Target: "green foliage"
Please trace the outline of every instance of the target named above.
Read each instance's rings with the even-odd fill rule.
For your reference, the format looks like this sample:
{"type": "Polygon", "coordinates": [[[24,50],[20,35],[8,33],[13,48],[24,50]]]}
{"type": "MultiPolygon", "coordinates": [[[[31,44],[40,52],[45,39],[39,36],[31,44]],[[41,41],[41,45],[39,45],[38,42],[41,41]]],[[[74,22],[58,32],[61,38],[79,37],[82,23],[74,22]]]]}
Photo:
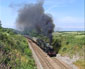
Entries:
{"type": "Polygon", "coordinates": [[[36,33],[36,31],[31,31],[33,32],[29,32],[29,34],[30,36],[38,38],[48,43],[49,43],[49,38],[46,36],[39,33],[36,33]]]}
{"type": "MultiPolygon", "coordinates": [[[[55,51],[58,51],[59,54],[61,54],[62,56],[69,56],[71,59],[73,56],[78,56],[80,58],[75,64],[77,64],[78,63],[79,66],[79,63],[80,63],[80,66],[82,67],[83,65],[82,63],[84,63],[85,66],[85,62],[83,62],[84,58],[85,55],[84,55],[84,50],[85,50],[85,35],[84,35],[84,32],[55,32],[55,33],[53,33],[53,41],[52,43],[54,48],[55,48],[55,51]],[[58,44],[60,44],[58,45],[58,44]],[[82,61],[81,61],[82,60],[82,61]]],[[[81,69],[82,69],[82,68],[81,69]]]]}
{"type": "Polygon", "coordinates": [[[36,30],[30,31],[25,31],[27,30],[24,31],[23,30],[21,34],[25,35],[29,35],[29,36],[38,38],[43,40],[48,43],[50,42],[48,41],[50,41],[48,37],[35,31],[36,30]]]}
{"type": "Polygon", "coordinates": [[[60,51],[61,45],[61,40],[58,38],[55,39],[56,38],[52,38],[55,40],[53,40],[52,45],[56,53],[58,53],[59,49],[60,51]]]}
{"type": "Polygon", "coordinates": [[[0,29],[1,28],[2,28],[1,24],[2,25],[0,20],[0,29]]]}
{"type": "Polygon", "coordinates": [[[73,63],[78,66],[80,69],[84,69],[85,67],[84,55],[85,57],[84,53],[85,47],[85,37],[84,32],[56,32],[54,33],[53,34],[53,42],[52,42],[54,49],[55,47],[55,51],[56,51],[62,55],[63,56],[69,56],[71,59],[74,55],[78,55],[77,56],[81,58],[77,61],[73,63]],[[59,45],[58,46],[58,44],[59,44],[59,45]]]}
{"type": "Polygon", "coordinates": [[[29,48],[27,41],[24,37],[20,35],[15,33],[12,29],[2,29],[4,28],[0,29],[0,69],[36,69],[35,63],[32,57],[32,54],[30,49],[29,48]]]}
{"type": "Polygon", "coordinates": [[[61,45],[60,50],[58,52],[61,53],[62,55],[68,55],[69,56],[72,57],[73,55],[75,55],[75,54],[83,55],[83,52],[84,50],[83,49],[85,45],[85,42],[84,41],[85,41],[85,37],[84,34],[82,34],[82,32],[79,32],[77,33],[77,32],[57,32],[57,33],[53,33],[53,35],[54,37],[53,37],[53,45],[55,47],[56,46],[56,48],[59,48],[58,46],[60,46],[61,45]],[[60,44],[60,45],[57,45],[57,43],[60,44]],[[79,34],[78,33],[79,33],[79,34]],[[78,52],[79,51],[79,52],[78,52]]]}
{"type": "Polygon", "coordinates": [[[79,60],[73,63],[75,64],[75,65],[79,67],[79,69],[85,69],[85,60],[79,60]]]}

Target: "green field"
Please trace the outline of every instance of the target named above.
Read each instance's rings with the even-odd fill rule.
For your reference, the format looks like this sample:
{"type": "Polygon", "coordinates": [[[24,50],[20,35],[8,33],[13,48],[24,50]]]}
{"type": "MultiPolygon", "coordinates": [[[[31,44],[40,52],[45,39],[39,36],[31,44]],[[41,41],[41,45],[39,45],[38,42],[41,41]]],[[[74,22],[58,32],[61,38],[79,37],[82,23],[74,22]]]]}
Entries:
{"type": "Polygon", "coordinates": [[[63,56],[70,56],[68,57],[73,58],[73,56],[76,56],[80,58],[79,60],[74,63],[76,65],[82,68],[83,69],[85,65],[84,58],[85,54],[84,56],[85,46],[85,36],[84,32],[54,32],[53,35],[53,40],[52,44],[56,52],[57,53],[61,54],[63,56]],[[79,62],[80,62],[80,63],[79,64],[79,62]]]}

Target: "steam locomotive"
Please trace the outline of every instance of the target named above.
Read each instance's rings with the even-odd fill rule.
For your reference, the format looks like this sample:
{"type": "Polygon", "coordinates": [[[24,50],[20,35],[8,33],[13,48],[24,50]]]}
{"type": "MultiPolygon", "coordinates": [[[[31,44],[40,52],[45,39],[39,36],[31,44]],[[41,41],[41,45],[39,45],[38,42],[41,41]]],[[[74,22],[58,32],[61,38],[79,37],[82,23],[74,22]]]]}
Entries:
{"type": "Polygon", "coordinates": [[[51,45],[48,44],[50,43],[46,43],[42,40],[34,37],[30,37],[25,35],[26,38],[28,38],[38,45],[43,51],[47,53],[47,55],[49,55],[51,57],[55,57],[56,55],[56,53],[51,45]]]}

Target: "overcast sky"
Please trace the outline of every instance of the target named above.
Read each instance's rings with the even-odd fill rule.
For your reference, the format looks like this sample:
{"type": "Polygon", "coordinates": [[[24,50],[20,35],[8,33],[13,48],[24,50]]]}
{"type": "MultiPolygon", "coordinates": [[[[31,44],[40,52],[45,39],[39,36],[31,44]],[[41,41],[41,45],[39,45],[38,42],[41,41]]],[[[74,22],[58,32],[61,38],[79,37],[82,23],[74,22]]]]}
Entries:
{"type": "MultiPolygon", "coordinates": [[[[55,26],[55,30],[71,31],[80,31],[84,30],[84,0],[45,0],[44,3],[43,8],[44,6],[45,12],[46,13],[50,13],[52,15],[55,26]]],[[[15,25],[16,20],[18,13],[19,8],[23,6],[24,4],[35,3],[38,1],[36,0],[0,0],[0,19],[2,22],[2,26],[5,27],[12,28],[16,28],[15,25]]]]}

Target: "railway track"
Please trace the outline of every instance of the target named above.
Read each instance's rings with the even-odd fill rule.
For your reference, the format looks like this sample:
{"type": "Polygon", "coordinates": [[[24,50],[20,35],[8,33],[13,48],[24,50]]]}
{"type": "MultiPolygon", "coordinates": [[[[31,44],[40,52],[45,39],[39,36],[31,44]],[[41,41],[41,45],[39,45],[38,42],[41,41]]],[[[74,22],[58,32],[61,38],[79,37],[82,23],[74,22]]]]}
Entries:
{"type": "MultiPolygon", "coordinates": [[[[30,39],[28,39],[29,44],[31,47],[33,49],[38,59],[39,59],[39,62],[40,62],[41,66],[43,66],[41,68],[38,67],[38,69],[73,69],[64,65],[66,65],[60,62],[58,59],[55,58],[50,58],[45,52],[43,52],[43,50],[34,43],[30,39]]],[[[38,62],[36,62],[36,65],[38,62]]],[[[39,66],[38,64],[37,66],[39,66]]],[[[35,57],[34,57],[35,58],[35,57]]],[[[36,60],[36,59],[35,60],[36,60]]]]}
{"type": "Polygon", "coordinates": [[[61,68],[62,69],[72,69],[72,67],[71,67],[67,64],[63,62],[62,62],[58,59],[54,57],[52,58],[54,62],[55,60],[55,63],[59,65],[61,68]]]}

